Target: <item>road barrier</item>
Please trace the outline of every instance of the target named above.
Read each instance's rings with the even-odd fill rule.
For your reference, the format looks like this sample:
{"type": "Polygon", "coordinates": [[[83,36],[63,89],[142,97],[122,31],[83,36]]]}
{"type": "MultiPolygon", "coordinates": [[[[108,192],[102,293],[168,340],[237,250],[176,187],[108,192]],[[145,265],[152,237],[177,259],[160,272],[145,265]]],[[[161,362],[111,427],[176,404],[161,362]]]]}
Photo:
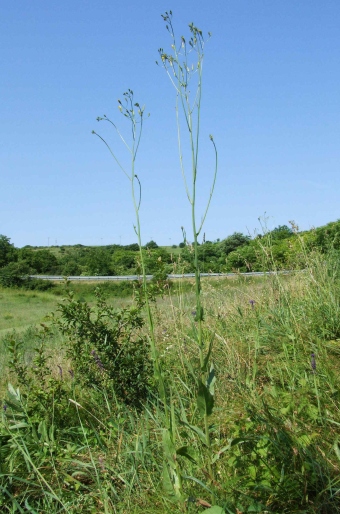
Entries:
{"type": "MultiPolygon", "coordinates": [[[[63,281],[67,280],[72,281],[132,281],[141,280],[142,276],[138,275],[122,276],[61,276],[39,275],[30,275],[30,278],[55,281],[63,281]]],[[[201,273],[200,277],[226,277],[249,276],[261,276],[283,274],[288,274],[294,272],[290,270],[286,270],[282,271],[255,272],[233,273],[201,273]]],[[[169,274],[167,279],[175,279],[194,278],[196,274],[192,273],[187,274],[169,274]]],[[[151,280],[154,275],[146,275],[146,280],[151,280]]]]}

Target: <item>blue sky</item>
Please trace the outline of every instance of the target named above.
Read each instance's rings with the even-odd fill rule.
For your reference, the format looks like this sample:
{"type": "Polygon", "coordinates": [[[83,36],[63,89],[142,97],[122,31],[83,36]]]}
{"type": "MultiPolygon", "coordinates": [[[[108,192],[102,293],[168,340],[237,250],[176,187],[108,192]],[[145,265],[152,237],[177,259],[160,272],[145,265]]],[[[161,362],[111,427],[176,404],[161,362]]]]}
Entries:
{"type": "Polygon", "coordinates": [[[266,214],[270,228],[295,220],[303,230],[339,219],[340,161],[340,2],[336,0],[258,0],[164,1],[65,0],[53,1],[33,0],[16,2],[3,1],[0,8],[0,192],[0,233],[9,237],[16,246],[79,243],[93,245],[135,242],[133,212],[128,181],[119,171],[103,144],[90,132],[94,129],[106,136],[119,155],[123,155],[123,148],[113,134],[96,122],[96,116],[107,114],[125,130],[123,117],[117,111],[117,100],[128,87],[134,90],[136,100],[145,105],[150,116],[146,122],[136,170],[144,187],[141,212],[143,241],[155,240],[160,244],[178,244],[181,240],[181,226],[185,227],[190,241],[190,209],[182,182],[178,159],[175,112],[175,93],[164,71],[155,64],[159,46],[170,52],[171,42],[160,15],[171,8],[176,34],[188,36],[187,24],[193,21],[204,33],[213,32],[206,46],[203,85],[200,173],[198,201],[201,212],[209,190],[213,167],[213,155],[208,136],[213,133],[219,154],[219,171],[215,193],[204,230],[207,240],[221,239],[236,231],[253,234],[259,227],[258,218],[266,214]]]}

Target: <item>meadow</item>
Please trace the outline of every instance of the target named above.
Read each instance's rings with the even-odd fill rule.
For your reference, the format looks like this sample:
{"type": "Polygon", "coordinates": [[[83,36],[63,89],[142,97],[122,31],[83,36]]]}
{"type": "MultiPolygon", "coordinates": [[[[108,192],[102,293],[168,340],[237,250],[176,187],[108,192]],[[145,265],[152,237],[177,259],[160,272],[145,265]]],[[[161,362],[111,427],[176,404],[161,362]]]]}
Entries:
{"type": "MultiPolygon", "coordinates": [[[[171,439],[167,439],[168,426],[166,409],[151,373],[140,380],[147,380],[147,394],[139,384],[143,402],[127,403],[116,395],[109,380],[88,382],[85,377],[69,373],[73,358],[68,349],[77,331],[61,333],[56,324],[49,331],[36,328],[46,312],[41,307],[55,308],[61,297],[37,292],[35,297],[10,290],[0,292],[11,310],[13,332],[2,333],[1,354],[7,370],[2,375],[1,390],[10,389],[4,394],[1,425],[1,502],[3,512],[169,512],[271,512],[314,512],[331,513],[340,511],[339,492],[340,449],[338,443],[340,421],[338,384],[340,344],[339,259],[315,254],[304,272],[291,275],[246,279],[202,281],[202,301],[205,309],[204,344],[209,349],[214,371],[214,408],[208,410],[209,446],[206,439],[201,399],[197,392],[197,376],[200,366],[196,337],[195,292],[187,286],[156,297],[152,303],[156,339],[167,394],[171,399],[171,439]],[[22,323],[25,308],[33,326],[28,329],[22,323]],[[176,491],[171,469],[176,473],[180,495],[176,491]]],[[[93,294],[85,300],[79,290],[72,306],[97,305],[93,294]]],[[[139,342],[148,331],[147,325],[141,324],[137,330],[139,342]]],[[[124,299],[110,313],[117,312],[128,303],[124,299]]],[[[85,351],[89,331],[81,340],[85,351]]],[[[85,364],[98,368],[95,358],[85,364]]],[[[137,365],[131,356],[132,374],[137,365]]],[[[104,369],[99,367],[100,378],[108,371],[104,369]]]]}

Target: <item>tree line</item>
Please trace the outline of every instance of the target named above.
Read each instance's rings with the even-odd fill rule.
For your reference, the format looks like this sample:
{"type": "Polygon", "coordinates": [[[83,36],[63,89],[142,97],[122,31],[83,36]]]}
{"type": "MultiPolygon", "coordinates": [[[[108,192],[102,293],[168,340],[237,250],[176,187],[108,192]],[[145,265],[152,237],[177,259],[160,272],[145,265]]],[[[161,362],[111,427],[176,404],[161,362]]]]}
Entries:
{"type": "MultiPolygon", "coordinates": [[[[199,246],[199,266],[201,272],[236,272],[259,271],[275,269],[297,269],[303,267],[305,255],[314,250],[325,252],[331,249],[340,250],[340,219],[321,227],[300,233],[296,227],[284,225],[254,237],[236,232],[222,240],[202,242],[199,246]]],[[[140,274],[138,244],[125,245],[87,246],[80,245],[68,246],[55,246],[48,248],[26,246],[22,248],[15,248],[8,236],[0,235],[0,285],[20,285],[24,276],[44,274],[69,276],[76,275],[101,276],[140,274]]],[[[194,272],[193,251],[190,242],[183,242],[170,248],[161,247],[151,240],[143,248],[147,274],[187,273],[194,272]]]]}

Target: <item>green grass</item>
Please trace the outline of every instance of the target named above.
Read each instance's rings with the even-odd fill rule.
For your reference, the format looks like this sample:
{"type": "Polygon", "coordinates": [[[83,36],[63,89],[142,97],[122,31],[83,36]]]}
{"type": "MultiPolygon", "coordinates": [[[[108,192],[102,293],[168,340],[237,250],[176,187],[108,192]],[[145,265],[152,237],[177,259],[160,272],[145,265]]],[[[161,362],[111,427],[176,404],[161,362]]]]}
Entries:
{"type": "MultiPolygon", "coordinates": [[[[16,289],[0,288],[0,336],[9,330],[23,330],[32,325],[36,325],[44,321],[45,317],[51,312],[56,310],[58,304],[65,294],[65,285],[58,283],[49,292],[27,291],[23,289],[16,289]]],[[[120,306],[130,302],[133,289],[133,284],[126,282],[117,284],[108,282],[88,283],[79,283],[73,282],[69,284],[68,289],[74,292],[75,298],[81,301],[93,301],[95,289],[99,287],[104,293],[108,295],[117,306],[120,306]]]]}
{"type": "MultiPolygon", "coordinates": [[[[42,393],[37,384],[30,387],[30,392],[21,386],[22,399],[11,395],[16,411],[9,408],[0,425],[0,454],[0,486],[8,489],[0,489],[0,505],[4,512],[14,512],[14,499],[24,509],[26,500],[37,512],[58,512],[157,513],[204,512],[203,502],[222,506],[226,512],[307,513],[333,514],[340,511],[339,497],[340,453],[338,430],[340,425],[340,395],[338,386],[340,345],[340,287],[339,262],[313,255],[305,273],[282,277],[202,280],[202,299],[205,311],[204,336],[206,343],[213,341],[211,359],[216,369],[215,404],[210,420],[211,450],[205,446],[196,432],[187,426],[203,428],[197,405],[196,373],[199,365],[194,322],[195,296],[190,285],[178,281],[177,289],[153,303],[156,339],[173,408],[172,428],[179,467],[183,482],[183,502],[174,501],[169,484],[163,483],[164,452],[164,411],[156,396],[152,396],[147,407],[138,413],[114,400],[109,390],[99,390],[83,387],[80,381],[72,381],[66,370],[71,366],[61,348],[63,339],[55,333],[46,341],[52,378],[65,389],[65,397],[49,396],[49,385],[42,393]],[[10,428],[14,417],[25,424],[15,430],[10,428]],[[316,374],[311,367],[311,352],[316,355],[316,374]],[[58,372],[58,364],[65,371],[62,380],[58,372]],[[184,457],[188,447],[192,460],[184,457]],[[20,481],[29,478],[30,485],[20,481]],[[59,402],[63,406],[59,417],[59,402]],[[11,480],[6,476],[10,468],[11,480]]],[[[39,312],[37,297],[52,304],[58,300],[53,294],[40,293],[25,304],[19,291],[0,292],[12,301],[13,311],[31,307],[33,317],[39,312]]],[[[22,341],[23,357],[30,364],[34,355],[33,347],[38,345],[37,333],[32,328],[13,336],[22,341]]],[[[15,376],[2,369],[1,380],[3,393],[9,379],[15,384],[15,376]]],[[[1,349],[2,360],[9,350],[8,342],[1,349]]]]}
{"type": "Polygon", "coordinates": [[[0,336],[9,330],[23,330],[32,325],[36,325],[42,322],[48,313],[56,309],[58,298],[51,293],[9,289],[4,288],[0,290],[0,303],[1,307],[0,314],[0,336]]]}

